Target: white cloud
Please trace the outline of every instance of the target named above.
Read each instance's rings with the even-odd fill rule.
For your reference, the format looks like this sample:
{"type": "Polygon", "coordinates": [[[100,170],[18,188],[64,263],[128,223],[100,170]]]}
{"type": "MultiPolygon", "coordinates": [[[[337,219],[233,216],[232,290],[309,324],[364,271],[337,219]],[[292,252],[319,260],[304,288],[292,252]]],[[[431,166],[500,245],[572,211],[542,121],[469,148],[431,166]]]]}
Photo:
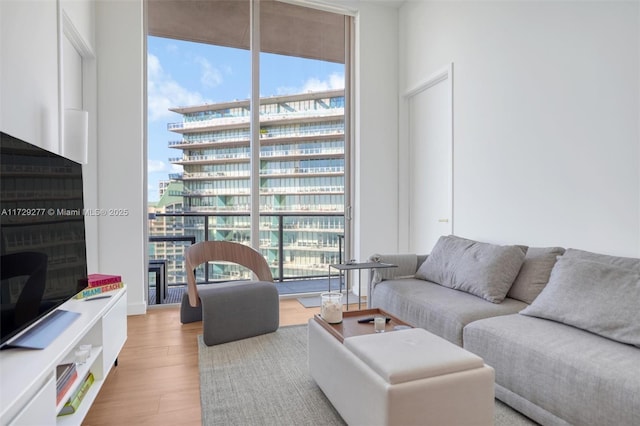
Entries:
{"type": "Polygon", "coordinates": [[[152,54],[148,54],[147,65],[148,74],[147,78],[148,90],[148,112],[150,121],[166,119],[174,117],[174,113],[168,110],[175,107],[202,104],[206,102],[202,95],[197,92],[193,92],[183,87],[173,79],[171,75],[165,72],[162,67],[158,58],[152,54]]]}
{"type": "Polygon", "coordinates": [[[159,160],[148,159],[147,168],[148,173],[167,172],[168,170],[167,166],[163,161],[159,160]]]}
{"type": "Polygon", "coordinates": [[[213,88],[219,86],[223,81],[223,77],[221,71],[215,67],[206,59],[202,57],[197,57],[195,61],[201,68],[201,74],[200,81],[204,87],[213,88]]]}
{"type": "Polygon", "coordinates": [[[276,95],[287,95],[291,94],[300,93],[301,89],[291,86],[281,86],[276,89],[276,95]]]}
{"type": "Polygon", "coordinates": [[[183,166],[179,164],[171,164],[170,167],[170,173],[182,173],[183,171],[183,166]]]}
{"type": "Polygon", "coordinates": [[[302,93],[310,92],[331,90],[344,88],[344,76],[334,73],[329,76],[327,80],[321,80],[314,78],[309,79],[304,85],[302,89],[302,93]]]}
{"type": "Polygon", "coordinates": [[[166,45],[166,51],[172,54],[176,54],[179,53],[179,50],[177,45],[172,43],[170,43],[166,45]]]}
{"type": "Polygon", "coordinates": [[[333,73],[326,78],[328,79],[322,80],[312,77],[303,83],[302,87],[282,86],[277,88],[277,94],[280,95],[314,92],[332,90],[344,89],[344,74],[333,73]]]}

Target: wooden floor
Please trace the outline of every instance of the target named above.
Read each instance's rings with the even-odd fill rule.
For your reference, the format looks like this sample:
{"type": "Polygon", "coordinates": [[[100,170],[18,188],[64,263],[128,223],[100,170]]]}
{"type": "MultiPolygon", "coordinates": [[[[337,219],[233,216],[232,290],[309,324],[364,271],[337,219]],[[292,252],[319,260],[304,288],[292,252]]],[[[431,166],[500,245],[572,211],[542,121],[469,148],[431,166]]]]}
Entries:
{"type": "MultiPolygon", "coordinates": [[[[128,339],[118,359],[118,366],[113,368],[85,420],[83,425],[130,425],[151,424],[155,426],[170,425],[201,425],[197,336],[202,333],[201,322],[182,325],[179,321],[179,306],[167,306],[148,310],[146,315],[128,316],[128,339]]],[[[305,308],[295,299],[283,299],[280,303],[280,325],[305,324],[315,313],[319,313],[319,308],[305,308]]]]}

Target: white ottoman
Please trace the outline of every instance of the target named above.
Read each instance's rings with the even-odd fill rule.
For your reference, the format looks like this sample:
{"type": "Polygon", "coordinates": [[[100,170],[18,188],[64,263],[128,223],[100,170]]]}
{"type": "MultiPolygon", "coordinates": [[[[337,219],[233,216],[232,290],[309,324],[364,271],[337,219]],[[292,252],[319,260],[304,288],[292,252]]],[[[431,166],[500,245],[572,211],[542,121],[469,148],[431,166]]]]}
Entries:
{"type": "Polygon", "coordinates": [[[311,375],[346,422],[350,425],[492,425],[494,420],[494,369],[485,365],[481,358],[423,329],[414,329],[358,336],[345,338],[343,345],[312,318],[309,322],[308,359],[311,375]]]}

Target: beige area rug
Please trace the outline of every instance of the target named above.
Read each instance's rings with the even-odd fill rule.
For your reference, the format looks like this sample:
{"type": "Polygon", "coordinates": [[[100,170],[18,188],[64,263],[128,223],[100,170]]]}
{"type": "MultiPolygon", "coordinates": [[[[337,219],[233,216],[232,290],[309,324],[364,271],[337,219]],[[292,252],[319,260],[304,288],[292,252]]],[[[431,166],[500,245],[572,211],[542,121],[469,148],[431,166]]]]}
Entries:
{"type": "MultiPolygon", "coordinates": [[[[261,426],[270,425],[346,425],[342,419],[309,374],[307,366],[307,325],[281,327],[277,332],[207,348],[199,335],[199,361],[202,420],[204,426],[223,425],[261,426]]],[[[537,424],[496,400],[495,426],[520,426],[537,424]]]]}

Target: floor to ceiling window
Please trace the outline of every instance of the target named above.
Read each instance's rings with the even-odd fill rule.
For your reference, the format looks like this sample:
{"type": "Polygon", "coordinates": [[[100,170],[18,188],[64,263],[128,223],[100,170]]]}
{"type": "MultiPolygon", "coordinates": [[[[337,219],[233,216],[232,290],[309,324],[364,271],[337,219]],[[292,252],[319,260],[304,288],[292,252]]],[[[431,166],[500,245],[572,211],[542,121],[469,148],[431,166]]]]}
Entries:
{"type": "MultiPolygon", "coordinates": [[[[259,78],[252,71],[250,0],[148,0],[147,5],[148,33],[147,46],[149,227],[149,265],[160,264],[163,275],[153,275],[161,281],[151,286],[159,291],[162,279],[169,285],[184,284],[184,245],[194,240],[231,240],[253,245],[261,251],[271,266],[274,277],[279,281],[326,276],[329,264],[338,262],[344,256],[349,226],[344,214],[348,200],[349,108],[348,71],[350,19],[343,15],[273,0],[259,0],[259,57],[252,61],[259,71],[259,78]],[[259,123],[252,137],[251,112],[252,82],[259,85],[259,123]],[[259,223],[259,231],[251,232],[252,223],[259,223]]],[[[234,265],[213,264],[199,272],[198,280],[221,280],[247,276],[248,272],[234,265]]]]}

